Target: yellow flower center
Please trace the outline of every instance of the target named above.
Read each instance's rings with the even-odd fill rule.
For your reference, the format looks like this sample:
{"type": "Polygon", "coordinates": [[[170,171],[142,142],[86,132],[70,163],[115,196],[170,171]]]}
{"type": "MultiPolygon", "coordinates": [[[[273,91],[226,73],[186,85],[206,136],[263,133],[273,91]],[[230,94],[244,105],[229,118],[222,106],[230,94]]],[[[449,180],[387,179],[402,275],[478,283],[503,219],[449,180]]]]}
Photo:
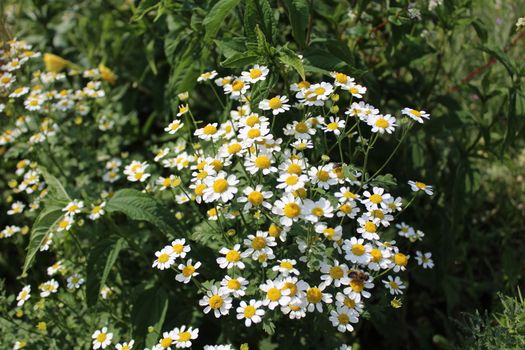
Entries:
{"type": "Polygon", "coordinates": [[[307,81],[302,81],[297,84],[297,85],[299,89],[304,89],[309,88],[311,84],[307,81]]]}
{"type": "Polygon", "coordinates": [[[412,109],[411,108],[410,113],[417,117],[421,117],[422,113],[419,111],[412,109]]]}
{"type": "Polygon", "coordinates": [[[198,196],[202,196],[204,191],[207,187],[205,184],[198,184],[195,186],[194,193],[198,196]]]}
{"type": "Polygon", "coordinates": [[[252,139],[259,137],[261,134],[260,130],[256,128],[252,128],[247,132],[247,136],[252,139]]]}
{"type": "Polygon", "coordinates": [[[351,280],[350,281],[350,286],[354,292],[360,293],[361,292],[364,290],[364,284],[363,282],[358,280],[353,279],[351,280]]]}
{"type": "Polygon", "coordinates": [[[381,203],[382,200],[382,196],[378,194],[374,194],[370,196],[369,199],[372,203],[377,204],[381,203]]]}
{"type": "Polygon", "coordinates": [[[293,269],[293,266],[291,262],[287,261],[284,261],[280,263],[280,267],[286,269],[290,270],[293,269]]]}
{"type": "Polygon", "coordinates": [[[227,150],[229,154],[235,154],[241,151],[242,147],[239,143],[236,143],[229,145],[227,150]]]}
{"type": "Polygon", "coordinates": [[[370,253],[372,258],[372,261],[377,263],[378,262],[380,261],[382,257],[382,253],[381,253],[380,249],[376,248],[373,248],[370,253]]]}
{"type": "Polygon", "coordinates": [[[203,133],[207,135],[212,135],[216,133],[217,132],[217,128],[213,125],[209,124],[207,126],[203,128],[203,133]]]}
{"type": "Polygon", "coordinates": [[[375,127],[376,126],[383,129],[387,128],[390,124],[389,123],[386,119],[382,118],[378,118],[375,123],[375,127]]]}
{"type": "Polygon", "coordinates": [[[283,288],[282,288],[283,290],[286,289],[290,290],[290,296],[295,296],[297,292],[297,287],[294,283],[290,282],[285,282],[283,288]]]}
{"type": "Polygon", "coordinates": [[[106,333],[101,333],[96,337],[96,341],[100,343],[101,343],[105,341],[107,337],[106,333]]]}
{"type": "Polygon", "coordinates": [[[243,88],[245,84],[244,83],[242,80],[235,80],[232,85],[232,90],[235,91],[241,91],[243,88]]]}
{"type": "Polygon", "coordinates": [[[282,230],[281,228],[276,225],[272,223],[268,229],[268,232],[271,237],[278,237],[280,234],[282,230]]]}
{"type": "Polygon", "coordinates": [[[252,248],[256,250],[260,250],[266,247],[266,240],[264,237],[258,236],[253,239],[251,244],[252,248]]]}
{"type": "Polygon", "coordinates": [[[178,334],[179,339],[177,340],[184,342],[189,341],[191,338],[191,333],[187,331],[186,332],[182,332],[178,334]]]}
{"type": "Polygon", "coordinates": [[[232,279],[227,282],[227,287],[230,289],[235,290],[239,290],[241,286],[241,283],[236,279],[232,279]]]}
{"type": "Polygon", "coordinates": [[[264,155],[261,155],[256,158],[254,163],[256,168],[262,169],[266,169],[270,167],[271,165],[271,161],[269,157],[264,155]]]}
{"type": "Polygon", "coordinates": [[[349,89],[350,93],[355,94],[357,94],[359,92],[358,88],[354,87],[352,87],[349,89]]]}
{"type": "Polygon", "coordinates": [[[323,95],[326,91],[326,89],[322,87],[319,87],[315,89],[314,92],[317,95],[323,95]]]}
{"type": "Polygon", "coordinates": [[[322,299],[322,293],[320,289],[316,287],[308,288],[306,297],[308,302],[315,304],[321,301],[322,299]]]}
{"type": "Polygon", "coordinates": [[[343,313],[338,315],[338,320],[340,324],[345,325],[349,323],[349,318],[347,314],[343,313]]]}
{"type": "Polygon", "coordinates": [[[335,229],[333,228],[326,228],[323,232],[323,233],[327,238],[332,239],[332,237],[333,237],[335,233],[335,229]]]}
{"type": "Polygon", "coordinates": [[[214,192],[218,193],[222,193],[226,191],[228,188],[228,184],[227,180],[223,179],[216,179],[213,184],[213,188],[214,192]]]}
{"type": "Polygon", "coordinates": [[[346,84],[348,80],[348,76],[342,73],[337,73],[336,72],[335,79],[338,83],[345,84],[346,84]]]}
{"type": "Polygon", "coordinates": [[[181,244],[174,244],[173,246],[172,244],[172,249],[175,253],[179,254],[183,252],[184,246],[181,244]]]}
{"type": "Polygon", "coordinates": [[[236,262],[240,260],[240,254],[238,251],[234,250],[230,250],[226,255],[225,257],[228,262],[236,262]]]}
{"type": "Polygon", "coordinates": [[[263,73],[260,69],[256,68],[254,68],[249,71],[250,78],[255,79],[261,77],[263,73]]]}
{"type": "Polygon", "coordinates": [[[364,228],[367,232],[374,233],[376,232],[377,228],[377,227],[373,222],[369,221],[364,224],[364,228]]]}
{"type": "Polygon", "coordinates": [[[65,219],[61,221],[60,220],[59,226],[61,229],[65,229],[69,224],[69,221],[65,219]]]}
{"type": "Polygon", "coordinates": [[[273,97],[273,98],[269,100],[268,104],[271,109],[277,109],[281,107],[282,105],[281,99],[278,97],[273,97]]]}
{"type": "Polygon", "coordinates": [[[399,285],[394,281],[389,281],[389,286],[393,289],[399,289],[399,285]]]}
{"type": "Polygon", "coordinates": [[[396,253],[394,256],[394,263],[397,265],[402,266],[406,266],[408,262],[408,258],[404,254],[400,253],[396,253]]]}
{"type": "Polygon", "coordinates": [[[324,215],[324,211],[323,209],[319,207],[316,207],[311,210],[311,214],[316,215],[314,216],[320,217],[324,215]]]}
{"type": "Polygon", "coordinates": [[[298,183],[299,179],[299,177],[295,175],[290,175],[292,176],[287,177],[285,181],[285,182],[288,186],[292,186],[298,183]]]}
{"type": "Polygon", "coordinates": [[[334,279],[340,279],[344,276],[344,272],[342,268],[338,266],[332,266],[329,272],[330,277],[331,277],[334,279]]]}
{"type": "Polygon", "coordinates": [[[345,298],[344,302],[343,302],[346,307],[350,308],[354,308],[356,304],[354,300],[350,298],[346,297],[345,298]]]}
{"type": "Polygon", "coordinates": [[[281,297],[281,291],[277,288],[273,287],[267,290],[267,297],[271,302],[276,301],[280,299],[281,297]]]}
{"type": "Polygon", "coordinates": [[[261,121],[257,115],[250,115],[246,120],[246,124],[251,127],[252,127],[261,121]]]}
{"type": "Polygon", "coordinates": [[[337,130],[339,126],[337,122],[332,122],[327,125],[327,129],[331,130],[332,131],[337,130]]]}
{"type": "Polygon", "coordinates": [[[380,210],[374,210],[372,213],[375,218],[383,219],[385,216],[384,212],[380,210]]]}
{"type": "Polygon", "coordinates": [[[298,133],[304,133],[308,132],[309,129],[307,124],[303,122],[300,122],[296,124],[295,129],[298,133]]]}
{"type": "Polygon", "coordinates": [[[263,202],[264,198],[261,192],[256,191],[252,191],[247,197],[248,200],[252,205],[257,206],[261,205],[263,202]]]}
{"type": "Polygon", "coordinates": [[[415,182],[416,187],[422,190],[424,190],[427,186],[427,185],[421,182],[415,182]]]}
{"type": "Polygon", "coordinates": [[[212,295],[214,296],[210,297],[208,302],[209,306],[213,309],[219,309],[223,304],[223,298],[219,295],[212,295]]]}
{"type": "Polygon", "coordinates": [[[245,307],[244,312],[244,317],[246,318],[250,318],[254,316],[256,312],[256,308],[254,306],[250,305],[249,305],[245,307]]]}
{"type": "Polygon", "coordinates": [[[300,206],[296,203],[292,202],[293,203],[288,203],[284,205],[283,211],[284,215],[289,218],[294,218],[300,215],[301,211],[301,210],[300,206]]]}
{"type": "Polygon", "coordinates": [[[351,250],[354,255],[361,256],[365,253],[365,249],[364,245],[360,244],[353,244],[351,250]]]}
{"type": "Polygon", "coordinates": [[[321,181],[326,182],[330,177],[328,172],[323,170],[319,170],[317,174],[317,176],[321,181]]]}
{"type": "Polygon", "coordinates": [[[190,277],[195,271],[196,270],[194,266],[190,265],[183,267],[182,274],[186,277],[190,277]]]}
{"type": "Polygon", "coordinates": [[[165,253],[163,253],[159,255],[158,260],[161,263],[165,263],[169,261],[169,255],[165,253]]]}
{"type": "Polygon", "coordinates": [[[168,348],[173,342],[173,340],[169,337],[165,337],[167,338],[163,338],[160,342],[160,345],[164,348],[168,348]]]}

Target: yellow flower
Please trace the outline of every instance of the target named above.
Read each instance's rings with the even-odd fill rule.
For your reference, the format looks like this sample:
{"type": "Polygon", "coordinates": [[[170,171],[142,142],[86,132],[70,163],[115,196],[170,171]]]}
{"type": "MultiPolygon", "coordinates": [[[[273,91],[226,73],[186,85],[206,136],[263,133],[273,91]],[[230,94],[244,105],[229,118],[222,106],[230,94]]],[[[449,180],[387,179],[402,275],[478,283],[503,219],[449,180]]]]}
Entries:
{"type": "Polygon", "coordinates": [[[59,56],[52,54],[48,53],[44,53],[43,60],[47,71],[52,72],[59,72],[61,71],[68,66],[70,62],[66,60],[59,56]]]}
{"type": "Polygon", "coordinates": [[[100,68],[99,69],[102,79],[110,83],[110,84],[114,84],[116,82],[117,76],[114,72],[109,69],[108,67],[101,63],[98,68],[100,68]]]}

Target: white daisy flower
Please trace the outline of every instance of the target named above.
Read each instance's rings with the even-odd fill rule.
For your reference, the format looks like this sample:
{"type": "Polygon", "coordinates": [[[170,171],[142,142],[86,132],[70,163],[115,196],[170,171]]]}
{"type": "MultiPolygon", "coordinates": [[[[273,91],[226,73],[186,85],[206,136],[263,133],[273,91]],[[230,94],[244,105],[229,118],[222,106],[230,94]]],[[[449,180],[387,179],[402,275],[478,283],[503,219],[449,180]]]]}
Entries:
{"type": "Polygon", "coordinates": [[[266,200],[271,198],[274,194],[270,191],[263,191],[263,185],[256,185],[256,187],[254,188],[250,186],[246,187],[243,191],[244,196],[238,197],[238,202],[245,203],[244,208],[245,211],[250,210],[248,209],[255,208],[259,209],[262,207],[269,209],[273,206],[268,202],[266,200]]]}
{"type": "Polygon", "coordinates": [[[221,280],[221,287],[223,291],[237,298],[241,297],[245,295],[248,282],[245,278],[241,277],[237,277],[233,278],[227,275],[221,280]]]}
{"type": "Polygon", "coordinates": [[[185,263],[187,264],[180,264],[179,263],[178,268],[181,272],[180,273],[176,275],[176,280],[178,281],[186,284],[190,282],[191,278],[196,276],[200,274],[199,273],[195,271],[201,266],[201,262],[196,261],[193,265],[192,259],[190,259],[185,263]]]}
{"type": "Polygon", "coordinates": [[[185,328],[187,327],[183,325],[181,328],[175,327],[172,332],[175,334],[174,342],[175,341],[176,348],[189,348],[193,345],[191,341],[197,339],[199,332],[198,328],[193,329],[192,327],[185,328]]]}
{"type": "Polygon", "coordinates": [[[213,310],[215,317],[218,318],[223,315],[227,315],[232,306],[232,300],[230,296],[223,290],[213,286],[211,290],[207,292],[205,296],[199,301],[199,305],[204,306],[204,313],[206,314],[213,310]]]}
{"type": "Polygon", "coordinates": [[[253,324],[261,323],[262,317],[266,312],[261,308],[263,302],[252,299],[247,303],[241,300],[240,305],[237,309],[237,319],[241,320],[244,319],[245,327],[249,327],[253,324]]]}
{"type": "Polygon", "coordinates": [[[406,107],[407,108],[403,108],[401,112],[402,114],[407,116],[419,123],[423,123],[424,119],[428,119],[430,118],[430,114],[429,114],[423,110],[420,111],[406,107]]]}
{"type": "Polygon", "coordinates": [[[272,210],[273,213],[280,216],[279,220],[280,224],[288,227],[298,220],[302,215],[302,206],[299,199],[295,198],[291,193],[286,193],[280,199],[275,201],[272,210]]]}
{"type": "Polygon", "coordinates": [[[345,278],[347,274],[348,270],[348,266],[345,264],[340,264],[338,260],[334,260],[333,264],[328,264],[324,262],[321,265],[320,272],[322,273],[321,280],[328,286],[333,283],[335,287],[341,287],[341,280],[345,278]]]}
{"type": "Polygon", "coordinates": [[[271,110],[273,115],[277,115],[284,112],[289,110],[290,109],[290,105],[285,102],[288,102],[288,98],[286,96],[282,96],[278,95],[270,99],[265,99],[260,102],[258,107],[262,110],[271,110]]]}
{"type": "Polygon", "coordinates": [[[368,125],[372,126],[372,132],[378,133],[382,134],[386,132],[386,133],[390,134],[394,131],[397,126],[395,117],[394,117],[389,114],[384,115],[375,115],[368,120],[368,125]]]}
{"type": "Polygon", "coordinates": [[[431,260],[432,254],[429,252],[423,253],[420,251],[416,251],[416,256],[415,258],[418,264],[419,265],[426,269],[426,267],[430,269],[434,267],[434,263],[432,259],[431,260]]]}
{"type": "Polygon", "coordinates": [[[402,290],[406,288],[401,280],[397,275],[394,279],[392,276],[388,276],[388,280],[384,280],[382,281],[387,289],[388,289],[391,295],[397,295],[404,294],[402,290]]]}
{"type": "Polygon", "coordinates": [[[300,274],[298,270],[295,267],[296,263],[297,263],[295,259],[281,259],[283,260],[278,260],[279,265],[274,266],[271,270],[278,272],[281,276],[286,277],[293,274],[298,275],[300,274]]]}
{"type": "Polygon", "coordinates": [[[356,313],[347,308],[336,308],[336,310],[331,310],[329,320],[331,321],[333,326],[336,327],[339,332],[352,332],[354,329],[351,323],[356,323],[359,321],[356,313]]]}
{"type": "Polygon", "coordinates": [[[109,332],[108,331],[107,327],[103,327],[101,330],[97,330],[92,334],[93,344],[93,349],[104,349],[110,345],[113,337],[113,334],[109,332]]]}
{"type": "Polygon", "coordinates": [[[31,290],[31,286],[26,284],[18,294],[16,299],[17,301],[17,306],[20,307],[32,296],[30,294],[31,290]]]}
{"type": "Polygon", "coordinates": [[[260,287],[261,290],[266,293],[262,305],[267,306],[270,310],[274,310],[278,306],[284,306],[288,304],[291,300],[290,296],[290,290],[283,288],[285,283],[281,280],[277,280],[273,281],[271,280],[267,280],[266,283],[261,284],[260,287]]]}
{"type": "Polygon", "coordinates": [[[244,252],[240,252],[240,244],[235,244],[233,248],[229,249],[224,247],[220,249],[219,253],[224,255],[224,257],[220,257],[216,259],[216,261],[220,267],[220,268],[225,269],[230,269],[236,267],[240,269],[244,269],[245,265],[241,259],[250,255],[244,252]]]}
{"type": "Polygon", "coordinates": [[[157,268],[160,270],[162,270],[170,268],[174,263],[175,257],[170,248],[165,247],[161,250],[154,253],[157,258],[153,261],[152,267],[157,268]]]}
{"type": "Polygon", "coordinates": [[[220,199],[221,201],[225,203],[231,200],[237,192],[238,190],[236,186],[239,182],[234,174],[230,175],[229,176],[226,172],[222,171],[217,174],[218,175],[207,177],[203,183],[207,186],[204,190],[203,194],[203,198],[205,202],[212,202],[220,199]]]}
{"type": "Polygon", "coordinates": [[[241,77],[243,80],[253,84],[254,83],[265,80],[269,72],[269,69],[265,66],[261,66],[257,64],[247,71],[241,73],[241,77]]]}
{"type": "Polygon", "coordinates": [[[410,186],[412,191],[415,192],[423,191],[424,192],[428,195],[430,196],[433,195],[433,187],[421,182],[417,181],[410,180],[408,183],[410,186]]]}

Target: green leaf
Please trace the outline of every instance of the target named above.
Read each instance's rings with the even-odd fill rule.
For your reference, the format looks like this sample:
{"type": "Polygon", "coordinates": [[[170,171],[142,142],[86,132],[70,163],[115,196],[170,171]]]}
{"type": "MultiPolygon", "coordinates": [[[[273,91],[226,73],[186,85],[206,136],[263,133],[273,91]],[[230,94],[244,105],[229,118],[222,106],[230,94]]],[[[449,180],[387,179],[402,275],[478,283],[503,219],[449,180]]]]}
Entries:
{"type": "Polygon", "coordinates": [[[156,287],[152,287],[141,292],[133,304],[132,313],[133,336],[137,342],[137,347],[142,348],[146,347],[151,348],[157,341],[158,336],[156,332],[148,333],[148,327],[153,327],[157,332],[162,334],[162,329],[168,308],[169,304],[168,295],[163,288],[156,287]]]}
{"type": "Polygon", "coordinates": [[[501,49],[497,48],[491,48],[484,46],[482,46],[478,48],[480,49],[480,50],[490,54],[491,55],[501,63],[505,68],[510,76],[510,78],[514,76],[516,71],[512,63],[509,58],[501,49]]]}
{"type": "Polygon", "coordinates": [[[64,188],[62,184],[56,177],[49,173],[45,167],[38,167],[38,169],[44,178],[46,184],[48,188],[48,195],[53,201],[64,202],[70,202],[71,199],[64,188]]]}
{"type": "Polygon", "coordinates": [[[204,41],[208,41],[215,38],[220,28],[224,23],[224,20],[228,13],[239,4],[240,0],[218,0],[203,21],[203,24],[205,28],[205,32],[204,41]]]}
{"type": "Polygon", "coordinates": [[[302,79],[303,80],[305,80],[305,73],[303,63],[302,61],[296,53],[291,50],[287,48],[283,47],[279,52],[279,59],[282,63],[291,67],[295,69],[302,79]]]}
{"type": "Polygon", "coordinates": [[[269,335],[273,335],[275,332],[275,325],[273,321],[269,318],[265,318],[264,320],[263,318],[262,326],[263,330],[269,335]]]}
{"type": "Polygon", "coordinates": [[[256,53],[249,51],[246,52],[235,54],[232,56],[221,62],[221,66],[228,68],[242,68],[248,65],[254,64],[259,62],[260,56],[256,53]]]}
{"type": "Polygon", "coordinates": [[[307,0],[285,0],[284,3],[287,8],[288,12],[288,16],[290,23],[292,27],[292,35],[294,39],[298,45],[302,50],[306,45],[306,37],[309,18],[309,8],[307,0]]]}
{"type": "Polygon", "coordinates": [[[123,189],[116,192],[112,198],[107,203],[106,208],[108,213],[118,212],[122,212],[130,218],[134,220],[146,221],[154,225],[164,233],[173,235],[175,232],[175,228],[178,224],[168,209],[159,201],[150,195],[134,189],[123,189]]]}
{"type": "Polygon", "coordinates": [[[89,254],[87,265],[86,292],[87,301],[88,305],[93,305],[97,302],[101,288],[105,285],[111,269],[115,263],[122,248],[125,242],[124,238],[119,238],[114,235],[99,241],[91,250],[89,254]]]}
{"type": "Polygon", "coordinates": [[[27,252],[22,272],[22,276],[27,276],[27,272],[34,261],[36,254],[39,250],[47,236],[52,232],[58,223],[64,216],[63,206],[56,205],[47,205],[41,212],[33,224],[29,244],[27,248],[27,252]]]}

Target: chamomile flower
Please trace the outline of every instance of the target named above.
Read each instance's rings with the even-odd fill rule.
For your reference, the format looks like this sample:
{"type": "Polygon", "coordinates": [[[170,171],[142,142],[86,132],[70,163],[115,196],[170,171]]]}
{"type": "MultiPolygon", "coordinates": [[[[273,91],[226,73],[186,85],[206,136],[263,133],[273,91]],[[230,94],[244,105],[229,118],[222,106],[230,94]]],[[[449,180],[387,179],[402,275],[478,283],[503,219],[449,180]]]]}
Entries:
{"type": "Polygon", "coordinates": [[[303,139],[307,140],[311,139],[312,135],[315,135],[316,129],[312,127],[310,122],[306,121],[295,121],[291,124],[287,124],[284,130],[284,134],[293,136],[297,139],[303,139]]]}
{"type": "Polygon", "coordinates": [[[394,272],[405,271],[408,263],[409,256],[399,252],[395,252],[393,256],[392,260],[394,264],[393,269],[394,272]]]}
{"type": "Polygon", "coordinates": [[[177,239],[173,241],[172,242],[170,246],[164,247],[171,256],[172,254],[174,258],[185,258],[187,253],[191,252],[191,248],[190,246],[186,244],[186,240],[184,238],[182,239],[177,239]]]}
{"type": "Polygon", "coordinates": [[[257,231],[255,235],[251,234],[244,240],[244,244],[249,248],[243,253],[247,256],[251,255],[254,260],[258,260],[259,256],[262,254],[269,254],[273,252],[271,247],[276,246],[275,238],[271,236],[265,231],[257,231]]]}
{"type": "Polygon", "coordinates": [[[21,214],[23,211],[25,207],[25,206],[22,202],[18,201],[12,203],[11,208],[7,211],[7,215],[12,215],[21,214]]]}
{"type": "Polygon", "coordinates": [[[325,198],[321,198],[315,202],[309,199],[305,199],[303,202],[303,206],[302,210],[304,219],[313,223],[316,223],[325,219],[333,217],[333,208],[329,201],[325,198]]]}
{"type": "Polygon", "coordinates": [[[135,340],[130,340],[129,342],[125,342],[116,344],[116,350],[132,350],[134,345],[135,340]]]}
{"type": "Polygon", "coordinates": [[[288,304],[291,300],[290,296],[290,290],[284,288],[284,282],[278,279],[273,281],[271,280],[267,280],[266,283],[261,284],[259,288],[265,293],[265,297],[261,305],[267,306],[270,310],[274,310],[278,306],[284,306],[288,304]]]}
{"type": "Polygon", "coordinates": [[[176,280],[178,281],[186,284],[190,282],[191,278],[196,276],[200,274],[199,273],[195,271],[201,266],[201,262],[196,261],[198,262],[193,263],[191,258],[185,263],[187,264],[180,264],[179,263],[178,268],[181,272],[180,273],[176,275],[176,280]]]}
{"type": "Polygon", "coordinates": [[[381,134],[386,133],[390,134],[394,131],[397,126],[395,117],[394,117],[389,114],[384,115],[375,115],[368,120],[368,124],[372,127],[372,132],[381,134]]]}
{"type": "Polygon", "coordinates": [[[349,310],[353,311],[358,314],[362,313],[364,308],[364,304],[361,302],[357,302],[353,299],[346,295],[340,292],[339,291],[336,295],[336,299],[335,304],[337,308],[345,308],[349,310]]]}
{"type": "Polygon", "coordinates": [[[243,80],[253,84],[254,83],[265,80],[269,72],[269,69],[265,66],[261,66],[257,64],[247,71],[241,73],[241,77],[243,80]]]}
{"type": "Polygon", "coordinates": [[[430,114],[429,114],[423,110],[417,110],[406,107],[407,108],[403,108],[401,112],[402,114],[407,116],[419,123],[423,123],[424,119],[428,119],[430,118],[430,114]]]}
{"type": "Polygon", "coordinates": [[[336,176],[333,171],[332,165],[325,165],[323,166],[315,167],[311,167],[308,173],[310,177],[312,183],[323,189],[327,190],[338,182],[336,176]]]}
{"type": "Polygon", "coordinates": [[[331,304],[333,300],[332,299],[332,295],[324,292],[326,285],[325,283],[321,283],[317,286],[309,286],[306,282],[302,281],[298,284],[298,288],[299,288],[305,291],[305,296],[307,304],[307,308],[308,312],[312,312],[316,310],[319,312],[323,312],[323,304],[331,304]]]}
{"type": "Polygon", "coordinates": [[[347,296],[352,299],[357,303],[361,302],[362,298],[370,298],[371,294],[368,290],[372,289],[375,285],[372,283],[373,279],[370,275],[366,278],[367,274],[361,271],[358,274],[364,275],[364,277],[357,277],[353,278],[354,271],[350,271],[349,275],[350,276],[343,281],[343,285],[348,286],[344,288],[343,293],[347,296]]]}
{"type": "Polygon", "coordinates": [[[363,197],[361,201],[367,208],[369,210],[373,210],[378,209],[382,207],[388,207],[386,201],[391,198],[390,194],[386,193],[384,189],[380,187],[373,187],[372,192],[368,191],[368,190],[363,192],[363,197]]]}
{"type": "Polygon", "coordinates": [[[339,332],[352,332],[354,329],[351,323],[357,323],[358,319],[356,313],[347,308],[336,308],[336,310],[331,310],[329,320],[331,321],[333,326],[336,327],[339,332]]]}
{"type": "Polygon", "coordinates": [[[174,328],[172,332],[176,335],[174,339],[176,348],[188,348],[192,346],[192,340],[198,339],[199,329],[197,328],[194,329],[191,327],[186,328],[186,326],[179,327],[174,328]]]}
{"type": "Polygon", "coordinates": [[[279,264],[273,267],[272,270],[278,272],[281,276],[286,277],[290,275],[300,275],[299,271],[295,268],[295,266],[297,262],[295,259],[283,259],[278,261],[279,264]]]}
{"type": "Polygon", "coordinates": [[[59,286],[57,281],[53,279],[50,280],[39,285],[40,292],[40,296],[44,298],[58,291],[58,286],[59,286]]]}
{"type": "Polygon", "coordinates": [[[332,241],[338,241],[341,239],[342,235],[342,226],[338,225],[334,227],[328,226],[327,224],[323,223],[319,223],[315,225],[315,230],[316,232],[321,234],[328,239],[332,241]]]}
{"type": "Polygon", "coordinates": [[[232,306],[232,300],[230,296],[223,290],[213,286],[199,302],[199,306],[200,305],[204,307],[204,313],[206,314],[213,310],[214,315],[217,319],[223,315],[227,315],[232,306]]]}
{"type": "Polygon", "coordinates": [[[203,192],[203,198],[205,202],[211,202],[215,201],[220,200],[225,203],[231,200],[237,192],[238,190],[236,186],[239,182],[234,174],[229,175],[225,172],[221,171],[217,175],[209,177],[204,180],[204,184],[207,186],[203,192]]]}
{"type": "Polygon", "coordinates": [[[390,267],[392,263],[390,259],[391,255],[391,250],[383,245],[376,246],[371,249],[370,254],[371,258],[367,266],[370,269],[374,271],[378,271],[381,269],[386,269],[390,267]]]}
{"type": "Polygon", "coordinates": [[[197,79],[197,82],[202,82],[211,80],[215,78],[218,74],[214,69],[213,71],[207,72],[202,73],[197,79]]]}
{"type": "Polygon", "coordinates": [[[401,280],[397,275],[394,279],[392,276],[388,276],[388,280],[384,280],[382,281],[385,286],[389,291],[391,295],[398,295],[403,294],[403,289],[407,288],[406,287],[401,280]]]}
{"type": "Polygon", "coordinates": [[[339,202],[344,203],[350,201],[355,201],[359,199],[360,198],[359,194],[355,193],[348,188],[349,187],[341,187],[338,191],[334,193],[335,197],[338,198],[339,202]]]}
{"type": "Polygon", "coordinates": [[[79,274],[75,274],[67,278],[67,288],[72,289],[78,289],[85,281],[79,274]]]}
{"type": "Polygon", "coordinates": [[[271,153],[267,153],[259,152],[259,154],[254,154],[245,160],[244,164],[247,171],[252,174],[257,174],[255,173],[260,172],[264,175],[268,175],[274,172],[277,172],[277,168],[271,164],[274,162],[273,157],[271,153]]]}
{"type": "Polygon", "coordinates": [[[260,209],[262,207],[269,209],[271,209],[271,204],[265,200],[272,198],[273,194],[271,191],[263,191],[263,185],[256,185],[255,189],[250,186],[246,187],[243,191],[244,196],[238,197],[238,202],[245,203],[244,208],[245,211],[254,208],[260,209]]]}
{"type": "Polygon", "coordinates": [[[66,207],[65,207],[61,210],[66,213],[66,215],[74,216],[76,214],[80,213],[82,208],[84,207],[84,205],[83,201],[75,200],[73,200],[73,201],[67,204],[66,207]]]}
{"type": "Polygon", "coordinates": [[[174,263],[175,257],[171,249],[165,247],[162,250],[155,252],[155,256],[157,257],[154,261],[152,267],[155,267],[159,269],[159,270],[163,270],[171,267],[174,263]]]}
{"type": "Polygon", "coordinates": [[[297,198],[295,198],[291,193],[287,193],[280,199],[275,201],[272,211],[275,214],[280,216],[279,221],[281,225],[289,227],[295,222],[299,220],[302,215],[302,205],[297,198]]]}
{"type": "Polygon", "coordinates": [[[237,298],[241,297],[245,295],[248,282],[245,278],[241,277],[237,277],[233,278],[227,275],[221,280],[221,287],[223,291],[237,298]]]}
{"type": "Polygon", "coordinates": [[[236,267],[240,269],[244,269],[246,265],[242,262],[242,258],[249,256],[249,253],[244,252],[240,252],[240,244],[235,244],[233,248],[229,249],[224,247],[220,249],[219,253],[224,255],[224,257],[220,257],[216,259],[216,261],[220,267],[220,268],[225,269],[230,269],[236,267]]]}
{"type": "Polygon", "coordinates": [[[346,88],[347,91],[354,97],[361,99],[366,92],[367,91],[366,87],[359,85],[360,84],[350,83],[346,88]]]}
{"type": "Polygon", "coordinates": [[[210,123],[208,124],[202,128],[197,129],[194,133],[194,135],[203,140],[208,141],[216,141],[219,139],[220,135],[217,123],[210,123]]]}
{"type": "Polygon", "coordinates": [[[157,178],[156,183],[160,188],[161,191],[177,187],[181,182],[181,178],[174,176],[176,175],[169,175],[168,177],[164,177],[160,176],[161,177],[157,178]]]}
{"type": "Polygon", "coordinates": [[[338,87],[342,87],[342,88],[346,89],[354,83],[354,79],[351,77],[343,73],[334,71],[329,74],[334,78],[334,85],[338,87]]]}
{"type": "Polygon", "coordinates": [[[157,345],[154,349],[157,350],[163,350],[161,349],[171,350],[171,347],[177,337],[177,334],[173,331],[175,330],[172,330],[168,332],[163,332],[162,337],[159,341],[157,345]]]}
{"type": "Polygon", "coordinates": [[[16,98],[24,95],[28,93],[29,92],[29,88],[27,87],[19,87],[16,89],[11,93],[9,95],[10,98],[16,98]]]}
{"type": "Polygon", "coordinates": [[[31,95],[24,101],[24,105],[27,110],[32,111],[39,111],[42,107],[43,103],[44,105],[45,100],[43,97],[35,95],[31,95]]]}
{"type": "Polygon", "coordinates": [[[97,205],[92,205],[89,216],[90,219],[94,221],[98,219],[103,215],[105,214],[104,207],[105,209],[106,202],[104,201],[97,205]]]}
{"type": "Polygon", "coordinates": [[[271,110],[274,116],[289,110],[290,109],[290,105],[285,102],[288,102],[288,98],[286,96],[282,96],[278,95],[270,99],[266,99],[261,101],[258,106],[261,110],[271,110]]]}
{"type": "Polygon", "coordinates": [[[295,173],[281,173],[277,180],[279,183],[275,188],[282,189],[286,192],[293,192],[305,187],[305,185],[308,180],[308,176],[295,173]]]}
{"type": "Polygon", "coordinates": [[[244,300],[240,302],[240,306],[236,309],[237,313],[237,319],[241,320],[244,319],[245,327],[249,327],[253,324],[260,323],[265,312],[262,308],[262,302],[251,299],[247,304],[244,300]]]}
{"type": "Polygon", "coordinates": [[[335,287],[341,287],[341,280],[345,278],[348,271],[348,266],[345,264],[340,264],[338,260],[334,260],[332,264],[328,264],[324,262],[321,265],[320,272],[322,273],[321,280],[328,286],[333,283],[335,287]]]}
{"type": "Polygon", "coordinates": [[[100,330],[96,330],[92,335],[92,339],[93,349],[104,349],[110,345],[113,337],[113,333],[108,332],[108,331],[107,327],[104,327],[100,330]]]}
{"type": "Polygon", "coordinates": [[[71,227],[74,222],[74,219],[70,216],[65,215],[58,223],[56,229],[57,232],[68,231],[71,227]]]}
{"type": "Polygon", "coordinates": [[[185,125],[184,124],[182,121],[178,120],[174,120],[163,130],[170,134],[174,134],[185,125]]]}
{"type": "Polygon", "coordinates": [[[231,95],[233,99],[239,99],[241,95],[245,95],[247,91],[248,91],[250,87],[249,82],[239,78],[238,78],[229,83],[224,85],[223,87],[225,94],[229,94],[231,95]]]}
{"type": "Polygon", "coordinates": [[[417,181],[410,180],[408,183],[410,186],[412,191],[415,192],[423,191],[424,192],[428,195],[430,196],[433,195],[433,187],[425,184],[425,183],[417,181]]]}
{"type": "Polygon", "coordinates": [[[8,88],[15,82],[16,78],[13,74],[6,72],[4,72],[0,77],[0,87],[7,89],[8,88]]]}
{"type": "Polygon", "coordinates": [[[325,122],[325,123],[322,128],[322,130],[326,133],[332,132],[333,133],[337,136],[339,136],[340,135],[342,130],[344,130],[345,126],[345,122],[344,120],[339,118],[340,117],[335,117],[335,118],[331,116],[329,119],[329,122],[325,122]]]}
{"type": "Polygon", "coordinates": [[[31,286],[26,284],[18,294],[16,299],[17,301],[17,306],[19,307],[23,306],[26,301],[32,296],[30,294],[31,290],[31,286]]]}
{"type": "Polygon", "coordinates": [[[432,259],[432,254],[429,252],[423,253],[420,251],[416,251],[416,256],[415,258],[418,264],[419,265],[426,269],[426,267],[430,269],[434,267],[434,263],[432,259]]]}
{"type": "Polygon", "coordinates": [[[358,264],[365,265],[369,262],[371,257],[369,252],[373,249],[369,244],[365,244],[364,239],[360,238],[353,237],[349,240],[345,240],[343,245],[343,249],[345,253],[345,259],[353,263],[354,264],[358,264]]]}

